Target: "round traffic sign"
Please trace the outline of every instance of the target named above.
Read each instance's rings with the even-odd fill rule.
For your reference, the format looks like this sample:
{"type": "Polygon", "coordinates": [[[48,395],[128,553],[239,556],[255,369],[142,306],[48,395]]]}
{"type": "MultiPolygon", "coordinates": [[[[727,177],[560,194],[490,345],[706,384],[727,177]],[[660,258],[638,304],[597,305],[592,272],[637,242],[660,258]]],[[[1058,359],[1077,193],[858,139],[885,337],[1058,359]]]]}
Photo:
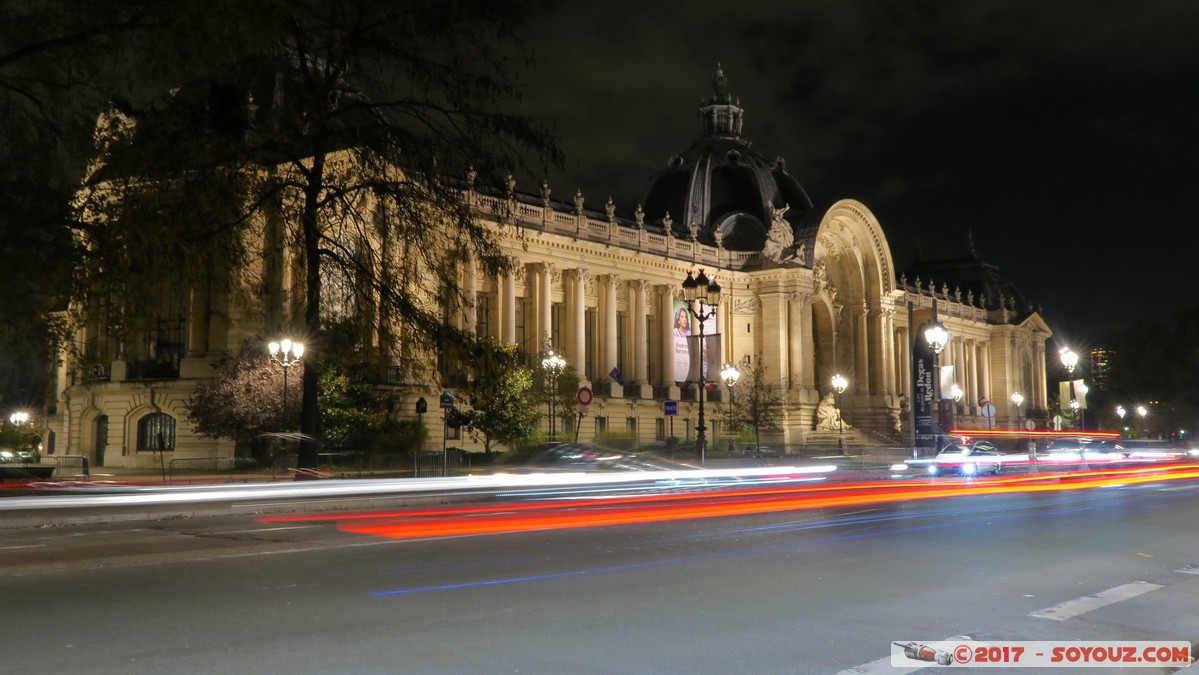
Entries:
{"type": "Polygon", "coordinates": [[[1025,424],[1027,430],[1034,430],[1036,429],[1036,425],[1035,421],[1031,420],[1027,420],[1025,424]]]}
{"type": "Polygon", "coordinates": [[[590,405],[594,397],[592,391],[589,387],[583,386],[578,389],[576,396],[578,403],[582,406],[586,406],[590,405]]]}
{"type": "Polygon", "coordinates": [[[983,416],[988,417],[994,417],[996,413],[996,409],[994,405],[990,403],[985,403],[981,409],[983,416]]]}

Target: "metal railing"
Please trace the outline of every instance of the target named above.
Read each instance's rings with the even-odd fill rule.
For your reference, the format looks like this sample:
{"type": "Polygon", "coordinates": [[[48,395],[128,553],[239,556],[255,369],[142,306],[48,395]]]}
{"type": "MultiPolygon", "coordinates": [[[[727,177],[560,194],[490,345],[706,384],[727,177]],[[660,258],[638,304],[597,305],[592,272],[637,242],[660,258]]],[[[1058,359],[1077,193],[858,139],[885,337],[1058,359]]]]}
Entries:
{"type": "Polygon", "coordinates": [[[253,477],[274,478],[259,471],[259,463],[252,458],[229,457],[172,458],[168,465],[167,476],[169,482],[209,482],[247,482],[253,477]]]}

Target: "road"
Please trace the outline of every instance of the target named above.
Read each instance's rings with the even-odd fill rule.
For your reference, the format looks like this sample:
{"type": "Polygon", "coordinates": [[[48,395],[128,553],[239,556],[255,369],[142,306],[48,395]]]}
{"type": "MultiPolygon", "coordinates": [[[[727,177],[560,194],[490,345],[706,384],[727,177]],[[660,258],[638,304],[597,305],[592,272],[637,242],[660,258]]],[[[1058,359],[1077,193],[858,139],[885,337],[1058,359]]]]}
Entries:
{"type": "MultiPolygon", "coordinates": [[[[879,500],[892,488],[855,486],[844,504],[716,494],[661,504],[622,504],[610,494],[599,503],[560,496],[554,503],[526,498],[379,513],[298,514],[295,518],[257,514],[0,530],[0,586],[3,590],[6,646],[0,671],[23,673],[904,673],[888,665],[891,642],[943,640],[1199,640],[1199,483],[1193,478],[1166,481],[1150,476],[1137,481],[1112,476],[1079,490],[1056,478],[1033,490],[988,489],[995,479],[936,479],[934,499],[913,492],[879,500]]],[[[1172,672],[1149,668],[1101,668],[1071,672],[1172,672]]],[[[809,485],[803,499],[829,498],[809,485]]]]}

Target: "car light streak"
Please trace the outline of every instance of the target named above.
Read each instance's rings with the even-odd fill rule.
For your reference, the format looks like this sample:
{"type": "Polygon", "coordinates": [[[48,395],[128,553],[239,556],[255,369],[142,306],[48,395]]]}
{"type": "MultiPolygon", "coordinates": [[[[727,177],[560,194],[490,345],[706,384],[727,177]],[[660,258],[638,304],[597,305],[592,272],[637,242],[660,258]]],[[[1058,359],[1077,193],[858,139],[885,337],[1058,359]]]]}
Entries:
{"type": "Polygon", "coordinates": [[[261,518],[262,522],[294,522],[333,521],[342,531],[400,539],[477,535],[650,523],[686,519],[748,515],[786,511],[915,501],[984,494],[1052,492],[1199,478],[1199,463],[1168,467],[1142,467],[1101,471],[1074,471],[1050,474],[948,482],[942,480],[916,479],[899,485],[887,480],[853,484],[789,485],[743,489],[723,489],[687,494],[639,495],[575,501],[568,506],[556,500],[501,505],[477,505],[398,512],[296,516],[261,518]]]}

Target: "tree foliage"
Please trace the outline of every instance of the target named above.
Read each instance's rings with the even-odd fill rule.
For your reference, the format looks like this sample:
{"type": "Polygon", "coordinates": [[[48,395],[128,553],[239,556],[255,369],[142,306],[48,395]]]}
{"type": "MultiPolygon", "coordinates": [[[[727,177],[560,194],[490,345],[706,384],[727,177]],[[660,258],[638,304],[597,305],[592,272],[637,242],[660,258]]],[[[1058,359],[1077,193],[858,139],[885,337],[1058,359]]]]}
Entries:
{"type": "Polygon", "coordinates": [[[298,376],[304,366],[298,363],[289,374],[287,419],[283,419],[283,369],[270,361],[259,340],[246,341],[238,352],[225,355],[214,366],[214,378],[212,382],[200,385],[194,391],[188,403],[188,419],[198,434],[212,438],[225,438],[244,443],[264,434],[296,429],[299,421],[301,400],[298,376]]]}
{"type": "Polygon", "coordinates": [[[720,418],[726,425],[726,429],[740,429],[745,425],[749,425],[753,432],[756,447],[761,445],[761,431],[779,431],[785,412],[785,398],[778,386],[769,384],[761,358],[752,358],[746,355],[739,364],[741,376],[737,384],[732,388],[729,405],[725,406],[720,418]]]}
{"type": "Polygon", "coordinates": [[[491,337],[483,341],[482,355],[470,364],[470,378],[462,393],[466,406],[454,411],[453,420],[467,429],[473,439],[483,442],[486,454],[490,454],[495,444],[510,445],[533,434],[536,429],[539,414],[534,405],[531,395],[534,379],[533,371],[521,365],[520,354],[515,345],[505,345],[491,337]]]}
{"type": "MultiPolygon", "coordinates": [[[[320,359],[329,301],[345,304],[341,292],[376,298],[383,310],[358,312],[362,345],[398,324],[410,349],[475,350],[469,336],[449,326],[416,288],[461,298],[455,260],[469,250],[484,273],[498,273],[507,264],[490,231],[475,221],[460,196],[470,174],[479,186],[499,185],[524,156],[560,165],[560,152],[543,126],[503,110],[520,93],[516,75],[530,57],[514,33],[527,14],[525,3],[484,0],[179,0],[175,2],[83,2],[78,21],[46,34],[46,52],[69,61],[105,44],[102,37],[119,31],[120,46],[102,54],[94,77],[91,120],[106,107],[112,120],[127,120],[98,147],[103,164],[90,164],[90,181],[98,190],[83,196],[76,218],[46,231],[66,243],[82,239],[72,293],[112,305],[108,326],[132,329],[172,299],[152,292],[145,302],[124,301],[142,289],[199,288],[217,294],[229,292],[254,254],[244,249],[243,230],[263,217],[279,217],[287,224],[279,245],[301,250],[298,310],[311,365],[320,359]],[[54,42],[54,36],[87,36],[54,42]]],[[[302,380],[304,433],[319,433],[319,367],[306,369],[302,380]]],[[[44,15],[66,10],[68,4],[45,0],[44,15]]],[[[60,200],[58,218],[71,215],[60,200]]],[[[315,459],[306,448],[301,466],[315,459]]]]}

